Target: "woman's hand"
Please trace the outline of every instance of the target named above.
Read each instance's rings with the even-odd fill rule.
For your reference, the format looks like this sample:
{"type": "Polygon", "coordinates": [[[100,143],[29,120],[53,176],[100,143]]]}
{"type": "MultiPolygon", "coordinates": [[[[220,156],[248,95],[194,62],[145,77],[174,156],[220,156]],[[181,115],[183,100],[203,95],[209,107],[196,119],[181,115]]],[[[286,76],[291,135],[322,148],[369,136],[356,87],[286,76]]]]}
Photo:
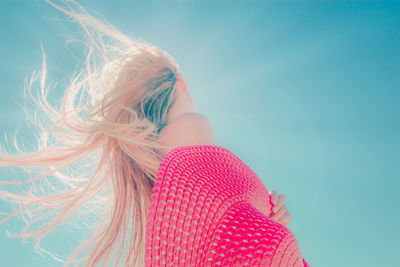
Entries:
{"type": "Polygon", "coordinates": [[[287,227],[291,219],[291,216],[287,208],[284,204],[286,200],[286,196],[284,194],[278,195],[277,191],[273,190],[270,192],[272,205],[272,212],[270,216],[270,218],[279,223],[287,227]]]}

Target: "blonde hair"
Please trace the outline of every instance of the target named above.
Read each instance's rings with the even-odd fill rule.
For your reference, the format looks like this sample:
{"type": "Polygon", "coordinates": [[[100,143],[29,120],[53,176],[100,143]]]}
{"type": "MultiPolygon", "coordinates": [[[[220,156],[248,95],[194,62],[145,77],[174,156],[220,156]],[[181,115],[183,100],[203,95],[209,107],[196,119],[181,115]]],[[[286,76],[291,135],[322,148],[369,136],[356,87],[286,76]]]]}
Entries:
{"type": "Polygon", "coordinates": [[[17,215],[28,215],[30,220],[20,234],[14,237],[24,238],[37,237],[35,249],[39,247],[41,239],[74,212],[79,212],[79,218],[85,218],[82,214],[97,214],[102,211],[102,217],[90,228],[92,236],[74,249],[65,262],[65,266],[74,263],[85,262],[85,266],[122,266],[143,266],[146,219],[153,185],[164,151],[171,149],[158,143],[158,131],[166,122],[168,112],[175,100],[178,66],[168,53],[141,40],[133,40],[110,25],[93,17],[81,6],[73,0],[61,0],[62,5],[56,4],[49,0],[44,0],[71,18],[79,24],[84,33],[87,54],[82,69],[72,77],[66,89],[59,108],[52,106],[47,97],[50,89],[46,84],[46,55],[43,49],[43,62],[40,72],[33,75],[25,87],[36,105],[48,120],[47,124],[37,120],[35,115],[33,121],[40,129],[37,152],[28,153],[21,151],[15,138],[14,144],[18,154],[12,155],[5,153],[3,147],[0,156],[0,166],[10,167],[17,166],[32,173],[36,167],[40,167],[40,174],[32,179],[21,181],[0,181],[0,185],[29,185],[29,191],[19,194],[1,188],[0,197],[6,201],[19,204],[19,208],[2,220],[0,224],[17,215]],[[36,97],[32,92],[32,84],[40,79],[40,91],[36,97]],[[41,225],[27,233],[33,223],[45,221],[41,225]]]}

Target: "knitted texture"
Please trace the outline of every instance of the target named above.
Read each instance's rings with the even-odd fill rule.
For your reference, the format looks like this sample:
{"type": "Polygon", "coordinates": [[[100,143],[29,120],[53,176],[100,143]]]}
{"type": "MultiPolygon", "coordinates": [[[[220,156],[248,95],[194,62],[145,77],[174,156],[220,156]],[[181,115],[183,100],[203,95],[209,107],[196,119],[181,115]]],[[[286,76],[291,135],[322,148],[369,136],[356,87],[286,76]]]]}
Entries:
{"type": "Polygon", "coordinates": [[[146,228],[145,259],[145,266],[286,266],[307,267],[308,265],[302,257],[297,240],[291,231],[287,228],[268,217],[272,211],[272,204],[269,192],[258,176],[235,155],[226,148],[212,145],[179,146],[169,151],[162,159],[153,188],[146,228]]]}

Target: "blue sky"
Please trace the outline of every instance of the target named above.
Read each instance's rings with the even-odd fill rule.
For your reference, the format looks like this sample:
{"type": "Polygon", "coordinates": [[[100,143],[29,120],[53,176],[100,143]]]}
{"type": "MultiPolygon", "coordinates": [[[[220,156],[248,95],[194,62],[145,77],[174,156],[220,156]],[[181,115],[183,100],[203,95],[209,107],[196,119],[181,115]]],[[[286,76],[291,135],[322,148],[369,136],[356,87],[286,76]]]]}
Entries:
{"type": "MultiPolygon", "coordinates": [[[[143,39],[169,52],[179,64],[195,105],[195,111],[206,115],[212,124],[216,141],[221,146],[229,148],[257,173],[269,190],[274,189],[287,196],[286,204],[293,217],[288,227],[296,236],[304,258],[313,266],[395,266],[398,261],[400,230],[399,200],[397,192],[399,188],[400,142],[399,104],[400,94],[400,8],[399,2],[357,1],[291,1],[123,1],[87,0],[78,2],[95,11],[126,34],[143,39]]],[[[42,1],[4,1],[0,1],[0,28],[2,35],[0,46],[0,79],[0,115],[1,143],[5,134],[25,126],[21,107],[24,78],[41,66],[40,42],[45,46],[49,68],[49,81],[54,82],[70,76],[76,63],[65,45],[67,26],[54,18],[65,19],[60,13],[42,1]]],[[[16,220],[0,225],[0,256],[3,266],[62,266],[53,260],[39,256],[33,252],[33,241],[23,244],[18,240],[8,239],[3,232],[10,229],[15,233],[22,229],[22,224],[16,220]]],[[[66,229],[57,231],[43,242],[43,246],[67,257],[79,232],[68,233],[66,229]]],[[[8,207],[1,201],[0,212],[8,207]]],[[[30,142],[29,131],[25,141],[30,142]]]]}

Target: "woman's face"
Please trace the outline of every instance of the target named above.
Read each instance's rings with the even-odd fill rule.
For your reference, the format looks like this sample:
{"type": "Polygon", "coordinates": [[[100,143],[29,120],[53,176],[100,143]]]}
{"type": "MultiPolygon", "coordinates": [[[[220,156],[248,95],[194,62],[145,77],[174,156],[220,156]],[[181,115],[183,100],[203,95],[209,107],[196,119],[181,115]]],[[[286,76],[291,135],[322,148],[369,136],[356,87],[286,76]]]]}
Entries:
{"type": "Polygon", "coordinates": [[[193,100],[188,90],[185,90],[180,86],[178,84],[176,94],[176,99],[169,112],[168,117],[168,121],[172,121],[173,120],[179,116],[185,113],[192,112],[194,112],[194,105],[193,100]]]}
{"type": "Polygon", "coordinates": [[[187,108],[187,112],[194,112],[194,105],[193,100],[189,92],[187,91],[188,90],[184,91],[182,95],[184,100],[183,100],[186,104],[187,108]]]}

